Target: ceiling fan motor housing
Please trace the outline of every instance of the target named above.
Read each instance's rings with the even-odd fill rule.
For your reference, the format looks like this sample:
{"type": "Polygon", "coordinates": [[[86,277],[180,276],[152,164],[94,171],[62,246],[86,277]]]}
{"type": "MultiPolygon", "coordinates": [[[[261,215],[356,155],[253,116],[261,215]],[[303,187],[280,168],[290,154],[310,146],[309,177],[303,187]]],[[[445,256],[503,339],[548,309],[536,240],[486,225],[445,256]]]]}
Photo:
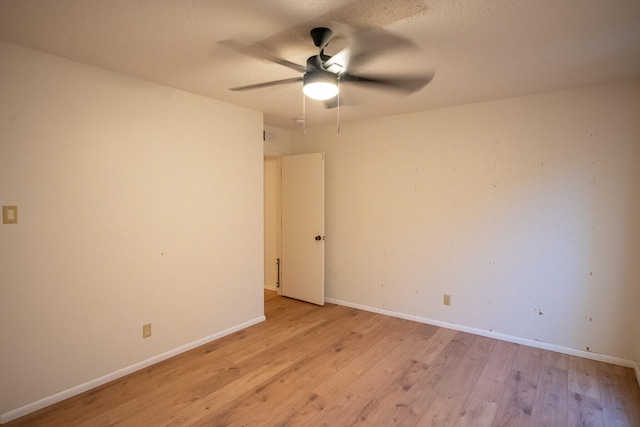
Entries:
{"type": "Polygon", "coordinates": [[[325,69],[323,64],[332,57],[322,54],[312,56],[307,59],[306,67],[307,71],[321,70],[325,69]]]}

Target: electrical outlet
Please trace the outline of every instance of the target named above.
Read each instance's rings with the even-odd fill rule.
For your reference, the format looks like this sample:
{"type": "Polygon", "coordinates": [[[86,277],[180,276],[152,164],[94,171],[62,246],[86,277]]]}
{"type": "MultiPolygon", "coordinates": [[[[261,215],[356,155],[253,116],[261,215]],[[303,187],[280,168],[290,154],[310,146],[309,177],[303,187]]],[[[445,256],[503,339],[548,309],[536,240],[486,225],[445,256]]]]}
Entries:
{"type": "Polygon", "coordinates": [[[144,324],[142,328],[143,328],[142,333],[143,338],[147,338],[151,336],[151,323],[147,323],[149,324],[144,324]]]}
{"type": "Polygon", "coordinates": [[[444,305],[449,306],[451,305],[451,295],[444,294],[444,305]]]}

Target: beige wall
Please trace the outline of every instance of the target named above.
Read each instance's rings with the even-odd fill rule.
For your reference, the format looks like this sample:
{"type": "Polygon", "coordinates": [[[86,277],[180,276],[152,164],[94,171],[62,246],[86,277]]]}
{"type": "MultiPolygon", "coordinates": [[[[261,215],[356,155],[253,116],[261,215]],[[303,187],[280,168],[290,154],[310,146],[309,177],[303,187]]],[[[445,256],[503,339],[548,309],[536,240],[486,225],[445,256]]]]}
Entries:
{"type": "Polygon", "coordinates": [[[0,226],[0,413],[7,419],[59,395],[139,365],[263,318],[262,117],[260,113],[0,42],[0,204],[19,206],[19,224],[0,226]],[[152,338],[141,339],[142,324],[152,322],[152,338]]]}
{"type": "Polygon", "coordinates": [[[638,366],[636,366],[636,376],[640,383],[640,309],[640,276],[640,220],[637,219],[640,214],[640,102],[636,102],[633,114],[635,125],[633,131],[635,141],[634,145],[635,149],[631,157],[633,164],[633,181],[635,184],[632,189],[631,208],[632,213],[636,218],[629,231],[633,243],[630,245],[636,250],[629,255],[635,267],[635,271],[632,271],[632,281],[635,285],[636,292],[634,305],[639,313],[636,320],[635,331],[636,331],[635,338],[636,347],[634,360],[638,366]]]}
{"type": "Polygon", "coordinates": [[[343,124],[339,135],[333,126],[292,134],[291,148],[295,152],[326,152],[326,294],[329,299],[509,336],[629,360],[640,360],[638,299],[640,283],[640,181],[638,170],[640,163],[640,81],[531,96],[343,124]],[[452,306],[443,306],[443,294],[452,294],[452,306]]]}

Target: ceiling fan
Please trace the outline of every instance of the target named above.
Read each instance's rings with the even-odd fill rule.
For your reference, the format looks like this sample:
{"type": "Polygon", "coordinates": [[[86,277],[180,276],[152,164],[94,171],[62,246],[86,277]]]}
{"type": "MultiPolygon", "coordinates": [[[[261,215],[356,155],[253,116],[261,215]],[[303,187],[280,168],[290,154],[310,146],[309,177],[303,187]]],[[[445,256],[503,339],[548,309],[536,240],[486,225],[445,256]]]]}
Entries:
{"type": "Polygon", "coordinates": [[[261,48],[241,48],[237,50],[248,55],[257,57],[289,68],[304,74],[302,76],[267,82],[231,88],[234,92],[258,89],[272,86],[303,82],[303,93],[310,98],[318,100],[325,100],[328,108],[339,106],[339,85],[343,82],[364,84],[383,89],[389,89],[406,93],[411,93],[421,89],[432,80],[434,73],[427,73],[417,76],[409,76],[379,77],[359,75],[348,72],[352,68],[358,68],[370,59],[385,50],[395,49],[408,46],[414,46],[411,42],[403,38],[379,31],[372,31],[363,35],[367,37],[356,38],[353,43],[332,56],[325,54],[325,49],[331,40],[333,33],[329,28],[319,27],[311,29],[310,34],[314,44],[318,49],[318,54],[307,58],[306,67],[278,57],[261,48]],[[338,102],[332,101],[333,98],[338,98],[338,102]]]}

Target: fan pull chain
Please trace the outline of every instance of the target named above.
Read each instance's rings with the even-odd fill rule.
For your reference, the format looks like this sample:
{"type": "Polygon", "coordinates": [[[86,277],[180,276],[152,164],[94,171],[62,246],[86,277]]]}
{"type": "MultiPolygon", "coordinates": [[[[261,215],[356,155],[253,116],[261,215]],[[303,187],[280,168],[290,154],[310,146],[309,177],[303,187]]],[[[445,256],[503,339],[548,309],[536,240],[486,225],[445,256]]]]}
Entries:
{"type": "Polygon", "coordinates": [[[303,135],[306,135],[306,97],[303,92],[302,99],[303,97],[303,105],[302,120],[302,124],[303,128],[302,131],[303,135]]]}
{"type": "Polygon", "coordinates": [[[337,81],[338,90],[337,99],[337,133],[340,133],[340,77],[338,74],[337,81]]]}

